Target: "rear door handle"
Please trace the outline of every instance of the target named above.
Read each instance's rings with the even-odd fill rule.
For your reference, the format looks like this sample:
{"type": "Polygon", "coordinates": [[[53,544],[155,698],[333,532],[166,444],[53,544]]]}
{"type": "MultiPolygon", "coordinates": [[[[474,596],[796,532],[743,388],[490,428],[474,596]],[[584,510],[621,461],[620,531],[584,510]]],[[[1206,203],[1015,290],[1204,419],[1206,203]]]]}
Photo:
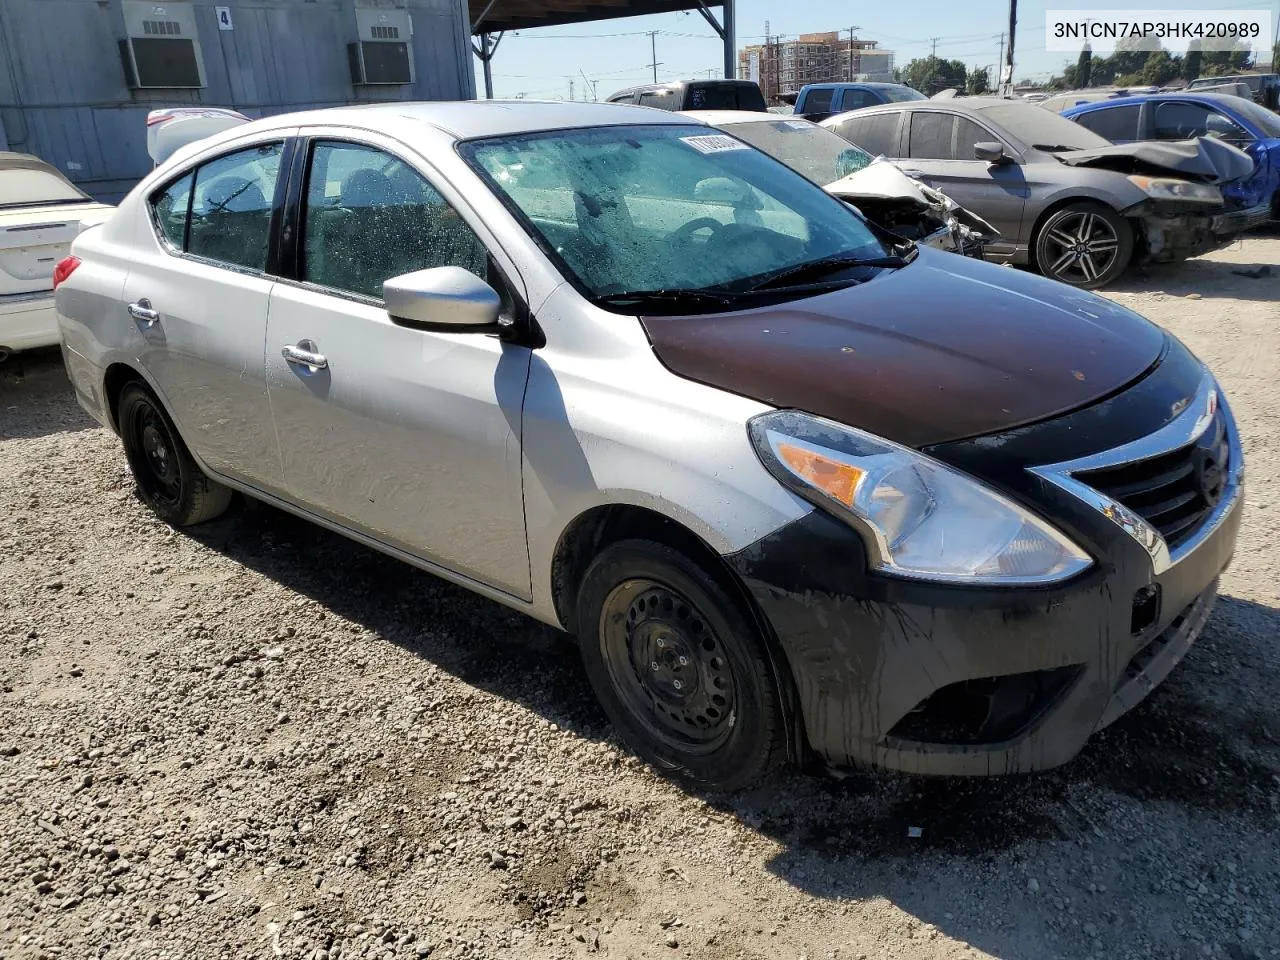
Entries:
{"type": "Polygon", "coordinates": [[[328,368],[327,357],[315,351],[315,344],[309,340],[303,340],[295,345],[287,345],[282,347],[281,354],[288,363],[309,368],[310,371],[328,368]]]}
{"type": "Polygon", "coordinates": [[[158,323],[160,316],[158,311],[152,308],[150,301],[145,297],[133,303],[130,303],[127,308],[130,315],[140,327],[145,330],[158,323]]]}

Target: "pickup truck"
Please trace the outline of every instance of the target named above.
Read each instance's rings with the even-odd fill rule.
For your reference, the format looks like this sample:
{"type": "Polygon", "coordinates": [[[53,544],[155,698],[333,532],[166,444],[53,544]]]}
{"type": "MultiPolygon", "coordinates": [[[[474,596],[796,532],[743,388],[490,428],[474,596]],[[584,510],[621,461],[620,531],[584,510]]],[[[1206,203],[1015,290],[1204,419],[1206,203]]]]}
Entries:
{"type": "Polygon", "coordinates": [[[894,102],[925,99],[924,95],[903,84],[880,82],[838,82],[808,84],[801,89],[796,99],[794,113],[815,122],[837,114],[865,107],[894,102]]]}

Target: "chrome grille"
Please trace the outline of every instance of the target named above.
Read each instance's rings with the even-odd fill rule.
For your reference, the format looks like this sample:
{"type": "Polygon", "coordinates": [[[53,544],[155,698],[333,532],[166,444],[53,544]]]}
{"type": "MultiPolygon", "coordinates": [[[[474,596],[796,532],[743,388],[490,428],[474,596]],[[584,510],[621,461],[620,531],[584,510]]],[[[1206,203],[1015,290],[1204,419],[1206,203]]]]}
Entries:
{"type": "Polygon", "coordinates": [[[1170,548],[1174,548],[1194,534],[1210,515],[1223,495],[1231,468],[1225,412],[1219,407],[1207,428],[1195,441],[1163,454],[1125,464],[1074,473],[1074,477],[1137,514],[1160,533],[1170,548]]]}

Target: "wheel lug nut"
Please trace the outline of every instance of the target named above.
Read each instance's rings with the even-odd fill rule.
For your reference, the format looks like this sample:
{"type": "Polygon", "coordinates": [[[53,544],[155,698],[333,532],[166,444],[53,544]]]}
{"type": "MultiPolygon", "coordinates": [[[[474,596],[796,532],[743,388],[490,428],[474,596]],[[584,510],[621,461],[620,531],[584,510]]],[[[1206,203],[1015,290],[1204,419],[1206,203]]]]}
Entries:
{"type": "Polygon", "coordinates": [[[688,656],[679,656],[677,661],[680,666],[684,666],[688,665],[689,661],[688,656]]]}
{"type": "Polygon", "coordinates": [[[657,672],[660,668],[660,664],[656,661],[652,661],[650,665],[652,671],[657,672]]]}
{"type": "Polygon", "coordinates": [[[679,680],[673,680],[673,687],[677,690],[681,690],[683,687],[683,682],[679,680]]]}
{"type": "Polygon", "coordinates": [[[665,637],[661,637],[657,639],[656,644],[659,649],[664,649],[668,646],[668,641],[665,637]]]}

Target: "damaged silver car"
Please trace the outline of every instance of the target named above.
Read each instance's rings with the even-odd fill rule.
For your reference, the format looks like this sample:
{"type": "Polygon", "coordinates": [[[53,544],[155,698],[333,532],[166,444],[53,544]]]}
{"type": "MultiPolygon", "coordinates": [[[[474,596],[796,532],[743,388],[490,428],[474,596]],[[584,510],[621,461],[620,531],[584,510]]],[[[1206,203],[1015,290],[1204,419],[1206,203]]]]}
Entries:
{"type": "Polygon", "coordinates": [[[1223,142],[1202,140],[1114,145],[1100,136],[1034,104],[976,97],[901,103],[859,110],[825,120],[822,125],[865,150],[897,160],[905,173],[918,178],[992,223],[1002,236],[984,248],[988,260],[1033,266],[1046,275],[1078,287],[1097,288],[1117,278],[1133,262],[1170,262],[1208,252],[1230,243],[1243,229],[1219,186],[1252,174],[1253,159],[1223,142]]]}
{"type": "Polygon", "coordinates": [[[986,245],[999,237],[996,228],[977,214],[960,206],[946,194],[903,172],[896,164],[873,155],[821,126],[805,119],[741,111],[687,111],[685,115],[723,130],[769,154],[857,208],[871,222],[899,236],[946,251],[981,258],[986,245]]]}

